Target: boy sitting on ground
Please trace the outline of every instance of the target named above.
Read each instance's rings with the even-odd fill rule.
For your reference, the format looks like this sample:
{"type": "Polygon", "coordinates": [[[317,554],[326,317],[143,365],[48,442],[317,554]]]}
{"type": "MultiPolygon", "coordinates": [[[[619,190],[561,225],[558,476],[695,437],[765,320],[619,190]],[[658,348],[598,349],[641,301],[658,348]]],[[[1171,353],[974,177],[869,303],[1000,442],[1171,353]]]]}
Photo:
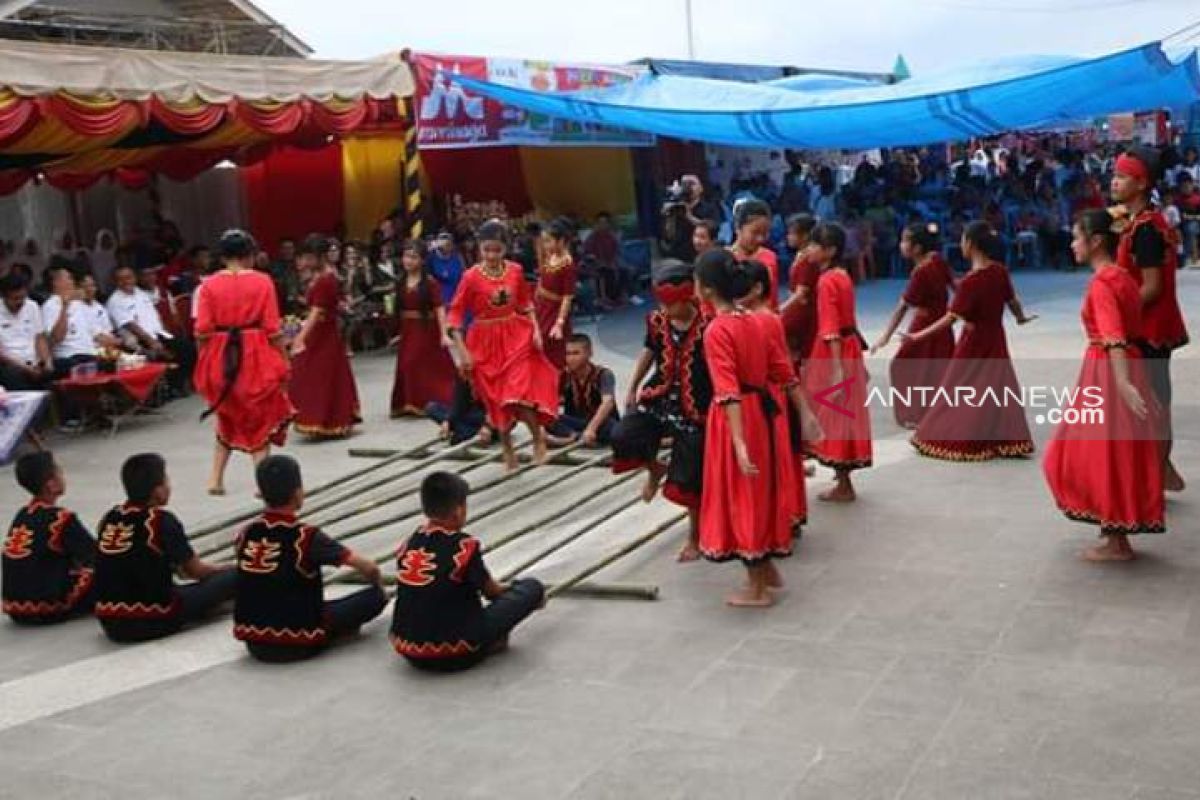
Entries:
{"type": "Polygon", "coordinates": [[[545,603],[544,587],[535,579],[519,579],[506,587],[494,581],[484,564],[479,540],[461,531],[467,518],[468,484],[459,475],[437,471],[423,480],[420,501],[427,521],[398,549],[397,595],[391,630],[392,646],[416,668],[446,672],[467,669],[504,648],[511,630],[545,603]],[[485,608],[480,601],[480,594],[492,602],[485,608]]]}
{"type": "Polygon", "coordinates": [[[32,496],[30,502],[15,515],[6,539],[3,554],[3,610],[15,623],[32,625],[58,623],[80,613],[90,613],[94,600],[92,594],[95,541],[74,513],[56,504],[66,491],[65,476],[49,451],[23,455],[16,463],[15,471],[18,484],[32,496]]]}
{"type": "Polygon", "coordinates": [[[616,380],[612,370],[592,363],[593,350],[591,338],[585,334],[574,334],[567,340],[565,357],[566,365],[560,376],[560,399],[561,415],[547,429],[549,443],[554,446],[563,446],[579,439],[588,447],[610,444],[612,432],[620,418],[615,401],[616,380]]]}
{"type": "Polygon", "coordinates": [[[293,662],[315,656],[335,638],[356,633],[361,626],[378,616],[387,604],[378,565],[358,555],[314,527],[301,523],[297,516],[303,504],[304,494],[300,466],[292,457],[277,455],[265,458],[256,469],[256,481],[266,508],[263,514],[240,533],[236,546],[238,573],[233,635],[245,643],[252,657],[268,662],[293,662]],[[374,585],[332,601],[325,601],[322,566],[351,566],[374,585]]]}
{"type": "Polygon", "coordinates": [[[122,465],[121,478],[128,499],[107,513],[100,524],[96,568],[96,597],[95,614],[108,638],[116,642],[137,642],[161,638],[178,632],[187,623],[200,620],[234,597],[236,574],[231,567],[217,567],[200,559],[193,550],[180,520],[166,508],[172,492],[163,456],[151,453],[132,456],[122,465]],[[177,585],[172,577],[175,571],[196,583],[177,585]]]}

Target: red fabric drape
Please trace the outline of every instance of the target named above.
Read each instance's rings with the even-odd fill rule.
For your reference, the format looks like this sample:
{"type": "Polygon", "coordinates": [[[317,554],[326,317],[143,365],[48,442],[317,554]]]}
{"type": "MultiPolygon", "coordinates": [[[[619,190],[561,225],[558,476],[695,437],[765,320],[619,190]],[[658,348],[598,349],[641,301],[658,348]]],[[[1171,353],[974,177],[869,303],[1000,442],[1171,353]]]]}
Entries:
{"type": "Polygon", "coordinates": [[[39,108],[36,103],[27,98],[20,98],[14,96],[10,102],[0,109],[0,146],[25,135],[40,118],[39,108]]]}
{"type": "Polygon", "coordinates": [[[332,234],[341,228],[344,215],[344,196],[341,145],[336,142],[320,150],[305,150],[285,146],[277,147],[263,160],[241,170],[252,231],[260,244],[272,252],[282,237],[300,238],[310,233],[332,234]]]}
{"type": "Polygon", "coordinates": [[[524,214],[533,208],[526,186],[519,150],[515,147],[491,147],[485,148],[421,151],[422,162],[428,175],[433,194],[440,199],[457,194],[467,201],[499,200],[505,204],[510,214],[524,214]]]}
{"type": "Polygon", "coordinates": [[[105,173],[47,173],[45,179],[47,183],[55,188],[66,191],[75,190],[84,190],[91,187],[103,177],[105,173]]]}
{"type": "Polygon", "coordinates": [[[119,185],[128,190],[136,191],[144,189],[149,185],[152,179],[153,173],[147,169],[141,168],[117,168],[112,174],[114,179],[119,185]]]}
{"type": "Polygon", "coordinates": [[[255,130],[272,135],[287,135],[298,129],[305,120],[306,114],[303,103],[290,103],[275,105],[253,105],[249,103],[235,101],[234,110],[238,117],[255,130]]]}
{"type": "Polygon", "coordinates": [[[352,132],[371,120],[373,106],[367,102],[362,100],[344,105],[337,104],[333,107],[317,103],[308,103],[311,121],[322,130],[328,133],[345,134],[352,132]]]}
{"type": "Polygon", "coordinates": [[[131,101],[108,102],[104,101],[88,102],[61,93],[38,98],[37,102],[43,104],[43,113],[57,117],[73,132],[87,136],[108,136],[126,129],[131,130],[146,123],[148,110],[138,103],[131,101]]]}
{"type": "Polygon", "coordinates": [[[29,170],[17,169],[11,169],[7,170],[0,170],[0,196],[7,195],[17,191],[29,181],[33,177],[33,173],[29,170]]]}
{"type": "Polygon", "coordinates": [[[170,106],[156,96],[152,96],[148,102],[150,114],[170,130],[177,133],[189,135],[196,135],[209,132],[217,128],[226,118],[227,106],[219,104],[200,104],[192,106],[170,106]]]}

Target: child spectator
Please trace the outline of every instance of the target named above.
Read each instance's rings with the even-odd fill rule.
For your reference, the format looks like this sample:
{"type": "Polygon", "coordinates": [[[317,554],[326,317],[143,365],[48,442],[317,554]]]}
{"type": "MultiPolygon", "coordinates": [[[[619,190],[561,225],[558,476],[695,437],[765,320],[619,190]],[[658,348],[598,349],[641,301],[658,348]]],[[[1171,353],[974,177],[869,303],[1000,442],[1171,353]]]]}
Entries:
{"type": "Polygon", "coordinates": [[[619,420],[615,399],[616,378],[611,369],[592,363],[593,349],[591,338],[585,334],[574,334],[568,341],[566,347],[566,366],[560,376],[561,415],[547,429],[551,445],[562,446],[580,438],[587,447],[610,444],[612,432],[619,420]]]}
{"type": "Polygon", "coordinates": [[[461,530],[467,518],[468,485],[458,474],[437,471],[424,479],[421,488],[421,504],[427,521],[398,550],[397,594],[391,632],[394,649],[416,668],[434,671],[455,671],[468,668],[506,647],[509,635],[516,626],[545,603],[544,587],[535,579],[519,579],[506,587],[493,580],[483,561],[479,541],[461,530]],[[492,602],[485,608],[480,601],[480,594],[492,602]]]}
{"type": "Polygon", "coordinates": [[[221,604],[233,598],[237,574],[231,567],[217,567],[201,560],[192,549],[180,520],[166,508],[172,491],[164,459],[156,453],[134,455],[122,465],[121,476],[127,502],[110,510],[101,521],[98,539],[95,613],[106,635],[115,642],[135,642],[161,638],[178,632],[185,624],[203,618],[221,604]],[[176,571],[193,580],[192,584],[176,585],[171,574],[176,571]]]}
{"type": "Polygon", "coordinates": [[[319,654],[335,637],[355,634],[361,626],[381,614],[388,601],[381,587],[381,571],[374,562],[358,555],[315,528],[299,522],[297,515],[303,504],[304,492],[299,464],[288,456],[276,455],[265,458],[256,469],[257,484],[266,508],[263,514],[240,533],[236,546],[238,571],[233,635],[245,643],[251,655],[261,661],[280,663],[302,660],[319,654]],[[325,601],[321,568],[325,566],[351,566],[374,585],[332,601],[325,601]]]}
{"type": "Polygon", "coordinates": [[[481,444],[491,444],[495,432],[486,422],[486,415],[483,407],[475,396],[470,382],[458,376],[455,381],[453,399],[450,405],[434,401],[427,404],[424,411],[426,416],[437,424],[442,437],[452,445],[458,444],[478,435],[481,444]]]}
{"type": "Polygon", "coordinates": [[[90,613],[93,603],[93,569],[96,549],[94,540],[74,513],[56,504],[66,491],[65,476],[49,451],[23,455],[14,467],[18,484],[32,496],[30,502],[15,515],[6,539],[3,554],[3,612],[18,624],[47,624],[61,622],[78,613],[90,613]]]}

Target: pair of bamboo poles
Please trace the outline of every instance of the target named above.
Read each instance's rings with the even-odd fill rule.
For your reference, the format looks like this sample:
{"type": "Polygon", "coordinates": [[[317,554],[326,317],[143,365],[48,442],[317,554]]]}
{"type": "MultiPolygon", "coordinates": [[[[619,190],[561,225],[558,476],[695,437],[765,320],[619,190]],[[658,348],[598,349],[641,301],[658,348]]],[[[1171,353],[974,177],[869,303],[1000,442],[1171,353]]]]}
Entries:
{"type": "MultiPolygon", "coordinates": [[[[390,485],[445,460],[467,458],[467,463],[456,471],[462,476],[501,458],[499,452],[472,455],[472,440],[427,453],[441,438],[425,441],[411,449],[383,454],[378,462],[308,490],[305,496],[319,500],[306,506],[305,517],[314,525],[329,526],[375,511],[419,492],[420,480],[395,493],[390,485]],[[393,464],[414,458],[418,460],[391,474],[374,476],[393,464]],[[346,510],[337,508],[353,500],[361,500],[357,506],[346,510]],[[366,500],[362,495],[385,490],[366,500]],[[369,481],[356,485],[360,480],[370,477],[369,481]]],[[[550,597],[569,591],[593,596],[655,599],[659,592],[657,586],[585,583],[586,579],[657,538],[685,518],[685,513],[676,515],[548,589],[550,597]]],[[[589,469],[600,467],[610,456],[604,454],[578,461],[570,456],[583,445],[576,443],[556,452],[548,463],[567,463],[573,465],[565,473],[560,472],[471,516],[472,524],[495,515],[589,469]]],[[[552,511],[484,546],[484,553],[494,552],[590,503],[632,480],[633,474],[613,478],[574,506],[552,511]]],[[[641,502],[636,497],[608,515],[598,516],[574,528],[565,536],[506,571],[500,579],[506,582],[610,521],[616,515],[641,502]]],[[[197,540],[225,531],[258,515],[262,508],[246,509],[190,532],[189,539],[197,540]]],[[[332,536],[336,541],[344,541],[420,516],[419,509],[411,509],[332,536]]],[[[487,491],[534,469],[538,464],[532,462],[473,487],[473,492],[487,491]]],[[[211,544],[198,552],[203,558],[232,551],[231,541],[211,544]]],[[[350,583],[362,579],[355,573],[340,571],[332,577],[330,583],[350,583]]],[[[392,551],[374,558],[376,563],[385,563],[393,557],[392,551]]],[[[517,447],[520,451],[532,444],[528,440],[517,447]]]]}

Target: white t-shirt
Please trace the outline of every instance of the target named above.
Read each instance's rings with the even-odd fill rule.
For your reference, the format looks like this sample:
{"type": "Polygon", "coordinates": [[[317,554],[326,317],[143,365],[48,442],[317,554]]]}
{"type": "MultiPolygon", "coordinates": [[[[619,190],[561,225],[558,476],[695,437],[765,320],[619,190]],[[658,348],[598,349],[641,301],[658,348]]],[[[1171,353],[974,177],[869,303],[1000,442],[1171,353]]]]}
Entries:
{"type": "Polygon", "coordinates": [[[37,337],[43,333],[42,317],[39,307],[35,302],[27,298],[23,306],[14,315],[4,303],[0,301],[0,350],[8,357],[29,365],[35,364],[38,360],[36,344],[37,337]]]}
{"type": "MultiPolygon", "coordinates": [[[[65,359],[83,355],[95,355],[95,343],[94,316],[89,309],[82,301],[72,300],[67,309],[67,319],[65,337],[59,342],[51,345],[53,357],[57,359],[65,359]]],[[[42,318],[44,329],[48,339],[60,316],[62,302],[60,297],[51,295],[42,306],[42,318]]]]}
{"type": "Polygon", "coordinates": [[[114,334],[114,328],[109,314],[104,305],[96,301],[92,301],[91,303],[81,302],[89,316],[92,329],[93,337],[99,334],[114,334]]]}
{"type": "Polygon", "coordinates": [[[148,336],[164,339],[172,338],[165,328],[158,312],[152,295],[140,289],[135,289],[131,294],[118,290],[111,295],[106,306],[115,328],[120,329],[131,323],[137,324],[148,336]]]}

